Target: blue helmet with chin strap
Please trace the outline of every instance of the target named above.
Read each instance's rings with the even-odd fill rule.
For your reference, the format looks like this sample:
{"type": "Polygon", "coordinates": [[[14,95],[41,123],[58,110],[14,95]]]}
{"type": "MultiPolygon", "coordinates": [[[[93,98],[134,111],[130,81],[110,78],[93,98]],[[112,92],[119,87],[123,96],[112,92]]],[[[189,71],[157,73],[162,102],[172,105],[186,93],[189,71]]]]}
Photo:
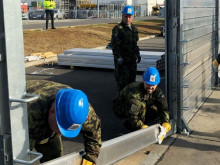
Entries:
{"type": "Polygon", "coordinates": [[[143,77],[144,82],[148,84],[149,85],[158,85],[160,82],[160,77],[159,73],[157,69],[153,67],[150,67],[144,72],[143,77]]]}
{"type": "Polygon", "coordinates": [[[55,111],[58,128],[63,136],[70,138],[76,137],[79,133],[82,127],[82,125],[86,120],[88,115],[89,107],[89,103],[87,97],[82,91],[76,89],[66,88],[65,88],[58,91],[56,96],[55,103],[55,111]]]}
{"type": "Polygon", "coordinates": [[[122,12],[123,14],[134,15],[134,10],[132,6],[128,5],[127,5],[123,8],[122,12]]]}

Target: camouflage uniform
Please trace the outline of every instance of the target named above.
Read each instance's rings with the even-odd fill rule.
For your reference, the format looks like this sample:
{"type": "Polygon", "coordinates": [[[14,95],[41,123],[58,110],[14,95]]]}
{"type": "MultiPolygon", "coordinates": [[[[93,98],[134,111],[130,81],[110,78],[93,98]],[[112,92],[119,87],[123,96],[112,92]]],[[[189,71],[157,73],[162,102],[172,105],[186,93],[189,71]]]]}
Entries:
{"type": "Polygon", "coordinates": [[[137,57],[140,53],[139,48],[137,45],[137,41],[139,40],[137,28],[132,24],[131,23],[130,27],[124,23],[122,22],[114,27],[112,31],[112,39],[111,39],[113,55],[114,55],[115,74],[115,78],[117,85],[117,87],[118,91],[122,90],[125,86],[133,82],[135,82],[136,78],[137,64],[136,59],[137,61],[137,57]],[[118,57],[119,58],[123,58],[123,64],[119,65],[117,62],[118,57]]]}
{"type": "Polygon", "coordinates": [[[165,97],[163,93],[159,87],[157,87],[155,91],[151,94],[147,94],[144,88],[144,86],[143,82],[135,82],[131,84],[130,84],[123,89],[118,96],[114,99],[113,104],[113,109],[117,116],[121,118],[126,118],[125,126],[130,130],[136,130],[140,129],[144,125],[150,125],[158,123],[161,124],[165,122],[169,122],[169,115],[167,102],[165,97]]]}
{"type": "MultiPolygon", "coordinates": [[[[30,147],[31,151],[34,148],[39,152],[43,153],[43,157],[40,162],[50,161],[49,160],[59,157],[63,155],[63,148],[62,143],[61,136],[52,131],[49,126],[48,121],[49,111],[53,103],[54,103],[57,91],[63,88],[70,88],[69,86],[49,81],[43,80],[27,80],[27,92],[40,95],[39,99],[28,104],[28,111],[29,129],[30,147]]],[[[99,117],[96,114],[94,110],[90,104],[89,107],[89,114],[88,119],[83,125],[81,131],[85,140],[84,147],[85,145],[85,150],[86,154],[84,158],[90,161],[95,163],[98,156],[100,152],[101,144],[101,126],[99,117]]]]}

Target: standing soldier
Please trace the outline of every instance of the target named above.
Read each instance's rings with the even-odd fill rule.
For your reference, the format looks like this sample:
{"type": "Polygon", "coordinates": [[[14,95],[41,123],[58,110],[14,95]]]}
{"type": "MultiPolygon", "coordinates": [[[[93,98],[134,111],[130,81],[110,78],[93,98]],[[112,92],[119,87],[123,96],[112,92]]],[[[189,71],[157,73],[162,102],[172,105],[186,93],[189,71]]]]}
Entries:
{"type": "Polygon", "coordinates": [[[87,96],[83,92],[79,90],[73,89],[66,85],[44,80],[27,80],[27,92],[40,95],[39,99],[28,104],[28,115],[29,129],[30,147],[31,151],[34,148],[39,152],[43,154],[43,158],[39,161],[42,163],[54,159],[63,155],[63,149],[61,137],[61,133],[64,137],[73,138],[77,136],[81,132],[85,140],[84,144],[86,153],[83,157],[82,165],[95,165],[98,156],[100,152],[101,144],[101,126],[99,117],[96,114],[92,106],[88,102],[87,96]]]}
{"type": "Polygon", "coordinates": [[[159,73],[157,69],[153,67],[149,67],[143,75],[143,82],[135,82],[126,86],[114,100],[113,103],[113,109],[116,115],[122,118],[126,118],[125,125],[129,130],[136,130],[146,128],[150,125],[157,124],[157,123],[162,125],[162,129],[167,133],[171,129],[171,125],[169,123],[169,115],[167,102],[165,97],[161,89],[157,86],[160,82],[160,77],[159,73]]]}
{"type": "Polygon", "coordinates": [[[46,14],[46,30],[48,30],[49,15],[51,18],[51,29],[56,29],[54,26],[54,9],[56,8],[56,4],[55,4],[54,0],[44,0],[44,6],[46,14]]]}
{"type": "Polygon", "coordinates": [[[139,40],[137,28],[132,24],[132,22],[134,15],[134,10],[132,6],[126,5],[128,6],[125,6],[122,12],[122,19],[121,23],[115,26],[112,31],[112,39],[111,39],[113,55],[114,55],[115,74],[115,78],[117,85],[117,90],[118,92],[122,90],[125,86],[133,82],[135,82],[136,78],[137,65],[141,60],[140,51],[139,53],[139,48],[137,45],[137,41],[139,40]]]}

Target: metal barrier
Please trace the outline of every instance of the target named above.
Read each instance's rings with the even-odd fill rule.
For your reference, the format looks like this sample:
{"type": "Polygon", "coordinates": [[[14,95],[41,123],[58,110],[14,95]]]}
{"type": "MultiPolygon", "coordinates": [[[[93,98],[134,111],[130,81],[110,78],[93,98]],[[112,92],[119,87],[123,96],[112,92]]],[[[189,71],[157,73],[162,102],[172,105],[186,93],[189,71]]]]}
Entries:
{"type": "MultiPolygon", "coordinates": [[[[62,54],[58,55],[58,65],[74,66],[89,67],[97,68],[114,69],[114,61],[113,57],[112,50],[102,49],[87,49],[75,48],[77,49],[72,49],[64,51],[64,54],[62,54]]],[[[141,62],[137,64],[137,71],[144,71],[149,67],[156,67],[157,65],[157,61],[161,59],[163,60],[164,52],[158,52],[144,51],[140,51],[140,54],[142,58],[141,62]]]]}
{"type": "MultiPolygon", "coordinates": [[[[103,143],[100,154],[97,161],[97,165],[107,165],[112,164],[123,158],[128,156],[148,146],[157,142],[157,137],[159,133],[159,125],[157,124],[144,129],[142,129],[110,140],[103,142],[103,143]]],[[[62,157],[42,164],[43,165],[81,165],[81,159],[82,155],[78,152],[76,153],[70,154],[62,157]]]]}
{"type": "Polygon", "coordinates": [[[171,115],[171,118],[178,120],[178,131],[180,132],[185,129],[190,130],[187,125],[187,124],[210,94],[214,85],[215,74],[212,68],[212,61],[218,53],[218,18],[218,12],[219,8],[217,0],[205,0],[201,1],[197,0],[193,1],[188,0],[180,1],[177,0],[172,2],[166,1],[166,6],[170,6],[169,10],[166,10],[166,19],[165,17],[166,25],[166,55],[167,81],[168,89],[167,93],[171,115]]]}

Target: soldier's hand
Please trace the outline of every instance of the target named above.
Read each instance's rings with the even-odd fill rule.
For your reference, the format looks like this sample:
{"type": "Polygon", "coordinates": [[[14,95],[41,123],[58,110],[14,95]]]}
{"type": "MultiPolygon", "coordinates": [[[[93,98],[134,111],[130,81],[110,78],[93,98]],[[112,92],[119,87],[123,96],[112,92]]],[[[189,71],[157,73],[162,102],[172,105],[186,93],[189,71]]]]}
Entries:
{"type": "Polygon", "coordinates": [[[137,56],[137,63],[140,63],[141,61],[141,57],[139,53],[137,56]]]}
{"type": "Polygon", "coordinates": [[[83,159],[82,164],[83,165],[96,165],[94,163],[89,161],[85,159],[83,159]]]}
{"type": "Polygon", "coordinates": [[[168,123],[163,123],[161,127],[160,125],[160,132],[158,136],[158,143],[161,144],[165,137],[168,131],[169,132],[171,129],[171,125],[168,123]]]}
{"type": "Polygon", "coordinates": [[[117,63],[118,65],[122,65],[124,61],[123,58],[122,59],[121,57],[117,59],[117,63]]]}

